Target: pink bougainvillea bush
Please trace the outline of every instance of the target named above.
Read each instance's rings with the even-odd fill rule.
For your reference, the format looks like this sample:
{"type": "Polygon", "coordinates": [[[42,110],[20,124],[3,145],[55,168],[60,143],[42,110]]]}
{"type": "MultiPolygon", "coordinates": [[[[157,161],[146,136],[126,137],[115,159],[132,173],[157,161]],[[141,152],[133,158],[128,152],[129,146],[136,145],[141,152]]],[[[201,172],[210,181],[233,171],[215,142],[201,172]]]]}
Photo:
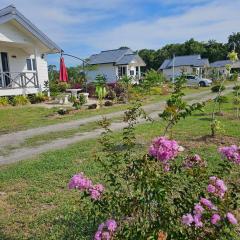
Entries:
{"type": "Polygon", "coordinates": [[[82,197],[81,206],[83,211],[81,216],[85,214],[91,228],[91,236],[86,239],[103,240],[127,239],[132,240],[141,239],[190,240],[227,240],[240,240],[238,215],[240,198],[239,169],[238,159],[239,155],[239,149],[235,147],[221,148],[220,151],[224,158],[219,157],[219,161],[214,170],[209,168],[206,159],[194,152],[194,148],[189,152],[183,149],[178,142],[162,136],[154,139],[150,146],[147,154],[140,155],[143,151],[135,141],[134,128],[134,123],[139,116],[138,107],[134,107],[128,115],[128,126],[124,129],[122,141],[116,143],[111,136],[111,132],[108,128],[101,138],[102,148],[101,156],[96,157],[103,170],[101,177],[105,184],[105,188],[100,184],[93,185],[92,181],[81,173],[73,176],[69,184],[69,188],[80,190],[82,197]]]}
{"type": "Polygon", "coordinates": [[[71,179],[68,185],[69,189],[77,189],[88,194],[93,200],[99,200],[104,190],[104,186],[101,184],[99,184],[93,185],[92,181],[89,178],[85,177],[83,173],[79,173],[79,174],[74,175],[71,179]]]}
{"type": "Polygon", "coordinates": [[[223,147],[219,148],[219,152],[230,161],[232,162],[240,165],[240,147],[236,146],[237,145],[233,145],[228,147],[223,147]]]}
{"type": "Polygon", "coordinates": [[[163,167],[164,171],[168,171],[170,170],[171,160],[175,160],[174,159],[179,153],[179,152],[183,151],[183,148],[180,146],[178,144],[175,140],[170,140],[165,137],[159,137],[155,139],[154,139],[149,149],[149,155],[155,158],[160,161],[163,167]]]}

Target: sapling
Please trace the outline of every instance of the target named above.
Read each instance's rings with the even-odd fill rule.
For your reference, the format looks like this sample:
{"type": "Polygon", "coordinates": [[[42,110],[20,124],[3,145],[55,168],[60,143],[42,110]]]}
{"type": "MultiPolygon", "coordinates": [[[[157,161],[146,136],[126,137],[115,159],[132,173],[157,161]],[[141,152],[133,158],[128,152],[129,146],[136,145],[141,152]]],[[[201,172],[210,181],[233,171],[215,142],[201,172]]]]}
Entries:
{"type": "Polygon", "coordinates": [[[101,108],[103,105],[103,100],[106,96],[107,95],[106,84],[106,80],[105,76],[101,75],[97,75],[95,81],[96,90],[96,94],[98,98],[98,103],[101,108]]]}
{"type": "Polygon", "coordinates": [[[159,114],[160,118],[161,118],[167,122],[167,124],[164,131],[164,137],[168,132],[170,129],[171,133],[171,137],[172,135],[172,129],[181,119],[185,119],[188,116],[192,115],[193,112],[197,110],[202,110],[204,104],[200,103],[189,104],[185,101],[183,100],[183,96],[185,95],[182,90],[186,81],[186,79],[184,75],[182,75],[182,76],[176,79],[174,83],[174,90],[167,102],[166,106],[164,110],[161,114],[159,114]]]}
{"type": "MultiPolygon", "coordinates": [[[[215,114],[216,106],[218,103],[219,102],[215,101],[213,106],[212,117],[212,121],[210,125],[212,136],[215,136],[215,134],[213,131],[212,125],[213,127],[216,123],[216,118],[215,114]]],[[[234,62],[238,60],[238,55],[235,51],[234,49],[233,51],[228,54],[228,57],[230,61],[234,62]]],[[[220,99],[222,92],[224,89],[224,84],[225,80],[224,78],[221,82],[219,89],[218,94],[216,98],[216,99],[220,99]]],[[[225,66],[227,71],[230,73],[231,71],[231,66],[232,65],[228,64],[225,66]]]]}

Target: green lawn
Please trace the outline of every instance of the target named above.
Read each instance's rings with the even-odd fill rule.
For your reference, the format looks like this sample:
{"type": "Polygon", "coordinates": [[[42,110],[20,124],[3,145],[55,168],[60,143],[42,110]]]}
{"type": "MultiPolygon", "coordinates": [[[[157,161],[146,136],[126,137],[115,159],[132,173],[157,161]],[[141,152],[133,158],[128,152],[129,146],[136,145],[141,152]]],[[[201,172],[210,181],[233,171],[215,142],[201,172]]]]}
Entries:
{"type": "MultiPolygon", "coordinates": [[[[75,120],[87,117],[115,112],[128,109],[128,104],[118,104],[111,107],[105,107],[101,109],[95,110],[88,110],[88,109],[80,111],[76,113],[63,116],[57,116],[56,113],[59,108],[55,108],[49,109],[35,105],[28,106],[12,107],[0,107],[0,135],[3,134],[26,129],[35,128],[52,124],[66,122],[71,120],[75,120]]],[[[147,104],[157,102],[165,99],[168,97],[165,95],[153,95],[149,96],[144,96],[143,104],[147,104]]],[[[191,88],[186,88],[184,93],[188,94],[205,91],[210,88],[197,88],[199,89],[191,88]]]]}
{"type": "MultiPolygon", "coordinates": [[[[27,160],[7,166],[0,166],[0,239],[57,239],[91,239],[88,234],[87,222],[84,215],[79,214],[79,210],[81,206],[77,192],[67,190],[67,184],[71,176],[76,173],[82,171],[94,180],[100,182],[105,182],[102,178],[102,170],[99,164],[95,159],[95,155],[99,150],[99,145],[97,140],[90,140],[75,144],[66,149],[45,153],[33,160],[27,160]]],[[[210,114],[209,112],[212,108],[212,103],[208,104],[203,114],[199,112],[179,123],[174,129],[173,133],[175,138],[186,148],[186,152],[193,152],[198,153],[205,159],[212,170],[220,160],[220,156],[217,152],[217,148],[222,145],[239,144],[240,140],[240,121],[235,119],[232,103],[224,104],[224,115],[218,117],[225,126],[225,132],[215,139],[208,137],[210,130],[210,114]]],[[[153,138],[162,134],[164,123],[159,121],[155,121],[157,122],[140,125],[136,128],[137,138],[141,147],[135,150],[141,155],[145,152],[153,138]]],[[[120,133],[114,133],[116,141],[120,141],[120,133]]]]}

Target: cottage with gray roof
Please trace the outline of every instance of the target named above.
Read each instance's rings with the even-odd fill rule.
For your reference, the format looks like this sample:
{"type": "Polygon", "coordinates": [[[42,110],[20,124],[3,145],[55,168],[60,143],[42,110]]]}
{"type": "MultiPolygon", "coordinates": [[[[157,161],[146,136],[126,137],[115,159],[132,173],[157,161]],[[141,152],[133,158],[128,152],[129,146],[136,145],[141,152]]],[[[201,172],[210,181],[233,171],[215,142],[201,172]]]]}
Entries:
{"type": "Polygon", "coordinates": [[[61,48],[51,40],[30,21],[24,16],[12,5],[0,10],[0,96],[7,96],[27,94],[34,94],[43,90],[45,82],[48,81],[48,71],[46,55],[50,53],[57,53],[61,52],[61,48]]]}
{"type": "Polygon", "coordinates": [[[89,58],[88,63],[89,65],[94,66],[92,70],[88,72],[87,77],[89,81],[94,81],[97,75],[101,74],[105,76],[108,82],[115,82],[122,77],[126,75],[133,78],[133,82],[137,82],[141,77],[141,67],[147,66],[142,59],[137,53],[133,52],[130,48],[122,47],[122,48],[111,50],[103,51],[98,54],[94,54],[89,58]]]}
{"type": "Polygon", "coordinates": [[[210,64],[210,67],[213,68],[217,69],[218,70],[220,74],[226,75],[230,74],[229,73],[226,67],[227,65],[231,65],[231,71],[230,73],[236,72],[240,73],[240,61],[233,62],[229,60],[219,60],[221,61],[217,61],[210,64]]]}
{"type": "Polygon", "coordinates": [[[172,59],[166,59],[162,64],[159,69],[167,78],[167,79],[171,79],[173,75],[173,71],[175,76],[179,76],[180,75],[184,72],[186,74],[194,74],[200,76],[202,76],[206,67],[209,67],[209,63],[208,59],[201,58],[201,55],[197,54],[196,55],[178,56],[176,56],[172,59]]]}

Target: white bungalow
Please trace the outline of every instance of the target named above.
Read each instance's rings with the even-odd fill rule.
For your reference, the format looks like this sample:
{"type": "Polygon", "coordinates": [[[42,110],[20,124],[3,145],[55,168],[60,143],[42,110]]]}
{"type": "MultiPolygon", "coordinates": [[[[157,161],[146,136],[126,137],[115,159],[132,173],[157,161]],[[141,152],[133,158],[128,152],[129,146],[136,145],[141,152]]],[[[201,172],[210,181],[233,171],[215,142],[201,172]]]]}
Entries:
{"type": "Polygon", "coordinates": [[[104,75],[108,82],[115,82],[124,76],[132,77],[133,83],[137,83],[140,78],[142,74],[141,71],[141,67],[147,66],[142,59],[137,53],[135,53],[130,49],[126,47],[121,48],[112,50],[103,51],[98,54],[92,55],[87,63],[93,67],[93,69],[87,73],[88,81],[94,81],[97,75],[104,75]]]}
{"type": "Polygon", "coordinates": [[[180,75],[184,72],[186,74],[193,74],[202,77],[206,68],[209,67],[209,63],[208,59],[201,58],[201,55],[197,54],[197,55],[177,56],[176,55],[174,59],[166,59],[162,64],[158,70],[159,71],[160,71],[165,75],[168,80],[172,78],[173,76],[173,71],[175,76],[179,76],[180,75]]]}
{"type": "Polygon", "coordinates": [[[12,5],[0,10],[0,96],[4,96],[32,94],[42,91],[44,89],[44,85],[48,80],[48,69],[46,55],[50,53],[59,53],[61,49],[25,17],[12,5]]]}

